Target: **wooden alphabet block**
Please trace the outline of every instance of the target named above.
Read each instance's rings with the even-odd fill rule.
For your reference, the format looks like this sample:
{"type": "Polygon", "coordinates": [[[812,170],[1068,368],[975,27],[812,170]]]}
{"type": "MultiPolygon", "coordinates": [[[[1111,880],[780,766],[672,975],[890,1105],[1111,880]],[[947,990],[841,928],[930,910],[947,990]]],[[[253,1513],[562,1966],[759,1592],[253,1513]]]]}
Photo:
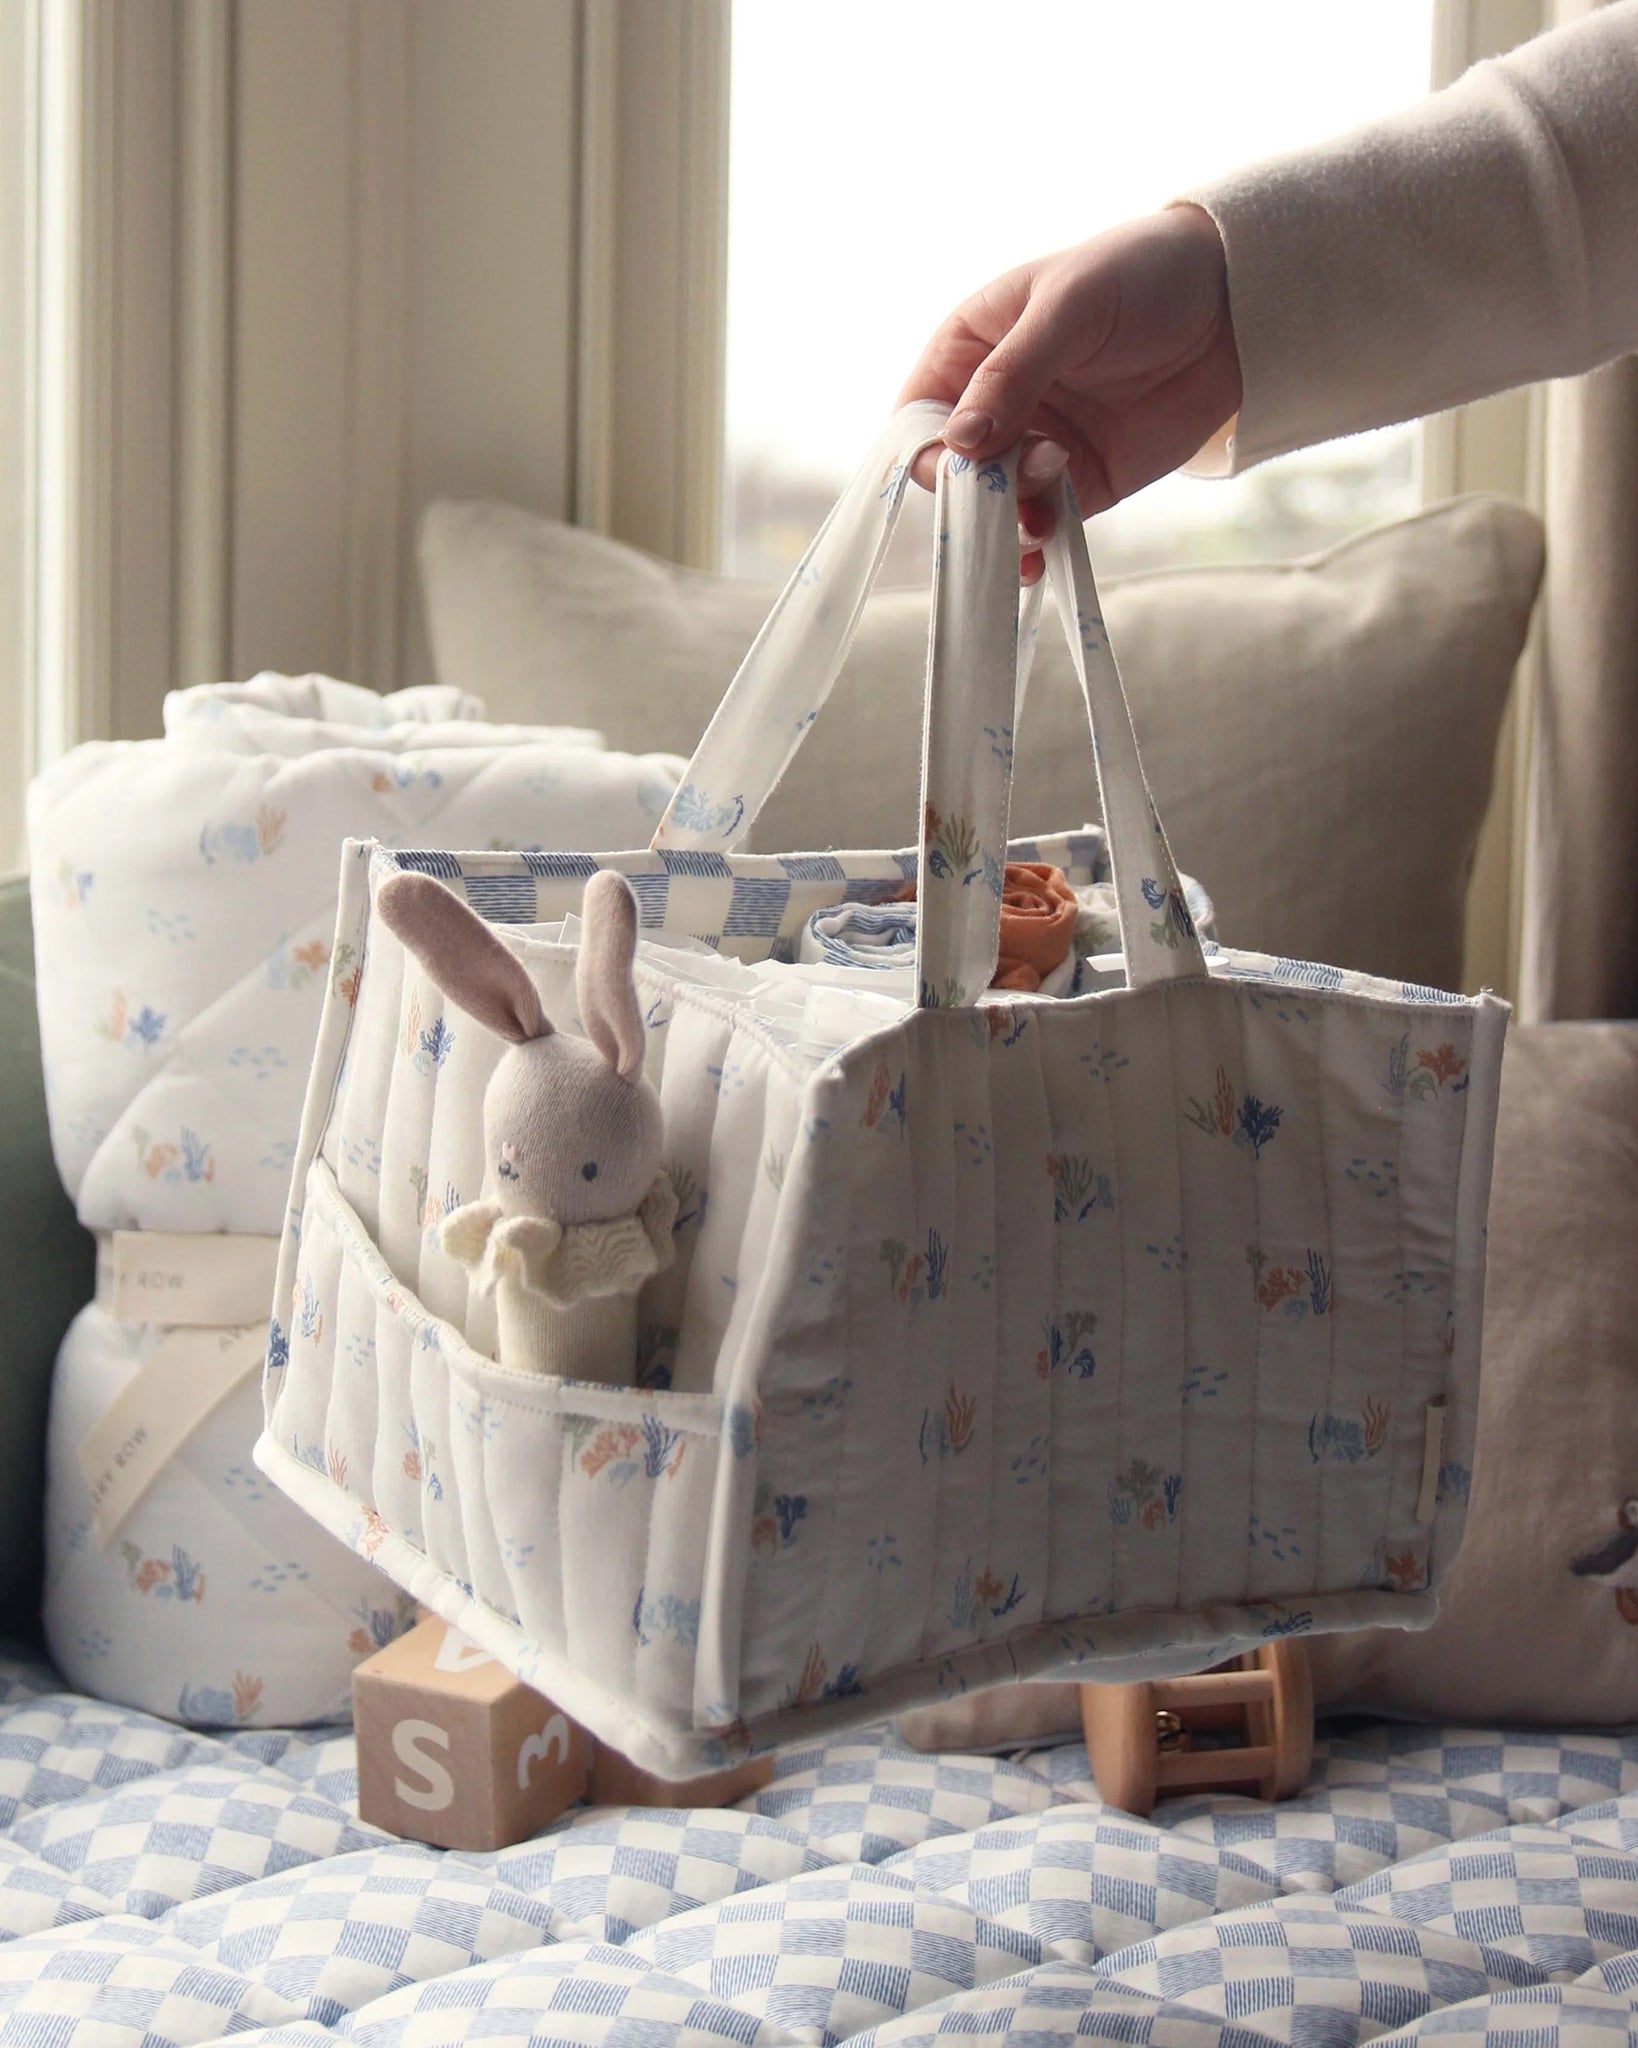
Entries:
{"type": "Polygon", "coordinates": [[[598,1741],[593,1746],[591,1793],[594,1804],[686,1808],[725,1807],[764,1788],[773,1778],[774,1762],[772,1756],[755,1757],[729,1769],[682,1782],[667,1781],[640,1769],[619,1752],[598,1741]]]}
{"type": "Polygon", "coordinates": [[[589,1744],[580,1726],[440,1618],[428,1618],[358,1666],[353,1673],[353,1703],[358,1756],[360,1818],[402,1837],[460,1851],[505,1847],[535,1835],[586,1794],[589,1744]]]}

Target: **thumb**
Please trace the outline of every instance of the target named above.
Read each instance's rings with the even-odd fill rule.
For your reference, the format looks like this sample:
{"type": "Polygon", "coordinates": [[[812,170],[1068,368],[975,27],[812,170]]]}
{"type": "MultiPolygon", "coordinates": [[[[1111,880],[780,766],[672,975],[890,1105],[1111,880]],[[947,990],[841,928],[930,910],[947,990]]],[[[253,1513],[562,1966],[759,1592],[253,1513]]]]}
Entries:
{"type": "Polygon", "coordinates": [[[1020,441],[1045,393],[1074,355],[1073,338],[1064,334],[1062,316],[1055,320],[1034,300],[973,373],[945,426],[945,443],[976,459],[994,454],[1020,441]]]}

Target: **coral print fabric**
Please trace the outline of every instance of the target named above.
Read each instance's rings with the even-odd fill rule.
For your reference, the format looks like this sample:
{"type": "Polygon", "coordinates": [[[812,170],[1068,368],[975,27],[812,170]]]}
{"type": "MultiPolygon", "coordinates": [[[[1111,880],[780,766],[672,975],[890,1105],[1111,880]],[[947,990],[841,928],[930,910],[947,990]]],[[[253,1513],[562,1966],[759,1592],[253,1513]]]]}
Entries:
{"type": "Polygon", "coordinates": [[[1173,863],[1146,787],[1075,520],[1064,519],[1052,573],[1097,733],[1108,830],[1008,846],[1008,740],[1016,713],[1016,537],[1009,476],[945,475],[921,844],[898,854],[741,856],[722,846],[756,810],[823,698],[883,533],[879,503],[927,426],[919,417],[878,453],[734,682],[649,855],[450,857],[353,848],[339,930],[367,961],[360,987],[327,1005],[281,1263],[259,1464],[331,1529],[641,1763],[680,1776],[762,1746],[1019,1674],[1191,1670],[1271,1635],[1430,1619],[1429,1593],[1458,1546],[1472,1455],[1487,1186],[1505,1006],[1216,946],[1173,863]],[[429,868],[506,926],[554,1018],[572,1019],[573,947],[527,929],[567,916],[599,863],[629,874],[649,933],[753,960],[791,960],[817,911],[918,890],[916,1004],[828,1049],[780,1034],[754,1004],[638,957],[650,1079],[661,1093],[677,1207],[675,1262],[643,1289],[636,1389],[526,1379],[492,1365],[493,1323],[438,1240],[437,1217],[479,1193],[478,1106],[497,1048],[444,1007],[371,911],[374,889],[403,866],[429,868]],[[1074,890],[1113,887],[1127,972],[1084,996],[991,995],[1006,861],[1057,866],[1074,890]]]}
{"type": "MultiPolygon", "coordinates": [[[[337,859],[349,831],[420,845],[644,842],[667,801],[680,763],[603,753],[592,734],[488,725],[476,700],[439,688],[385,697],[325,678],[268,677],[171,695],[163,740],[82,746],[49,771],[31,792],[30,825],[39,994],[49,1113],[57,1162],[84,1224],[96,1230],[277,1236],[283,1222],[312,1046],[326,1001],[346,1001],[359,985],[359,945],[335,942],[337,859]]],[[[157,1712],[203,1723],[293,1723],[346,1711],[350,1664],[398,1627],[400,1595],[294,1511],[250,1464],[259,1411],[253,1380],[238,1387],[104,1546],[93,1526],[78,1444],[166,1338],[164,1327],[118,1321],[93,1305],[73,1325],[58,1361],[51,1435],[46,1620],[57,1661],[78,1685],[157,1712]]],[[[431,1031],[414,1056],[435,1064],[446,1050],[431,1031]]]]}

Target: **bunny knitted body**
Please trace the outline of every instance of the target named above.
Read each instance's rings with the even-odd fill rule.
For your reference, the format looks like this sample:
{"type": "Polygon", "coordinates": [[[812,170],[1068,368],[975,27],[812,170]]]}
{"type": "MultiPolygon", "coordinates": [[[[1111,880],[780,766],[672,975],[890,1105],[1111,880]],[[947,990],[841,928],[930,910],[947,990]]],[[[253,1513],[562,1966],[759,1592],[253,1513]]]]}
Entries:
{"type": "Polygon", "coordinates": [[[588,880],[575,989],[587,1038],[556,1033],[522,964],[480,918],[442,884],[420,873],[395,876],[378,893],[380,913],[444,994],[510,1042],[485,1091],[486,1195],[452,1212],[443,1225],[442,1247],[472,1270],[475,1291],[496,1298],[500,1363],[512,1369],[619,1385],[636,1380],[637,1290],[672,1260],[676,1197],[661,1164],[663,1121],[657,1095],[641,1077],[644,1036],[632,973],[637,931],[636,901],[623,877],[605,870],[588,880]]]}

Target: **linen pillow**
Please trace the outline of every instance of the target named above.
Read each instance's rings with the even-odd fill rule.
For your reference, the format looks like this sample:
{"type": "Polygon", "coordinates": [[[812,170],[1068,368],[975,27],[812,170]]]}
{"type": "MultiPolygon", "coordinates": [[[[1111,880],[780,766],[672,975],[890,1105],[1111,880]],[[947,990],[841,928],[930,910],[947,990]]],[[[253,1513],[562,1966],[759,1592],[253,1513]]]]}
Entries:
{"type": "MultiPolygon", "coordinates": [[[[1542,571],[1542,527],[1526,509],[1496,498],[1463,498],[1296,564],[1165,571],[1109,583],[1108,625],[1129,685],[1147,769],[1179,863],[1207,885],[1225,942],[1454,989],[1460,983],[1464,900],[1477,832],[1489,799],[1497,728],[1542,571]]],[[[424,513],[418,545],[430,640],[440,681],[484,696],[496,718],[595,722],[613,747],[690,752],[775,595],[770,589],[671,566],[619,544],[505,505],[438,501],[424,513]]],[[[927,600],[921,591],[875,595],[835,697],[760,821],[752,844],[769,851],[901,845],[914,835],[927,600]]],[[[1046,620],[1018,737],[1014,830],[1064,829],[1097,814],[1095,787],[1079,692],[1055,622],[1046,620]]]]}
{"type": "Polygon", "coordinates": [[[9,1634],[38,1634],[46,1431],[53,1363],[63,1333],[94,1290],[94,1242],[79,1225],[57,1175],[51,1151],[41,1071],[28,880],[24,875],[0,879],[0,1043],[8,1049],[0,1098],[0,1188],[4,1189],[5,1226],[0,1238],[0,1505],[0,1625],[9,1634]]]}
{"type": "Polygon", "coordinates": [[[1511,1032],[1503,1065],[1491,1208],[1483,1360],[1471,1506],[1462,1551],[1440,1590],[1440,1615],[1426,1633],[1373,1630],[1311,1643],[1317,1701],[1332,1709],[1357,1709],[1439,1720],[1610,1726],[1638,1721],[1638,1530],[1626,1526],[1622,1509],[1638,1492],[1638,1024],[1558,1024],[1511,1032]]]}

